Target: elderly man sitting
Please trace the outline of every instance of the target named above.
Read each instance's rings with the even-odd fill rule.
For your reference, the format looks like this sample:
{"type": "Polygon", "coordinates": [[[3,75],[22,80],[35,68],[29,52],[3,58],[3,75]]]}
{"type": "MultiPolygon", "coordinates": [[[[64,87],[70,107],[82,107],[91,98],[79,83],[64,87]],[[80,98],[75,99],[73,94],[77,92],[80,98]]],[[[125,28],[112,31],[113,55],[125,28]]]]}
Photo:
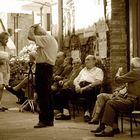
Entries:
{"type": "Polygon", "coordinates": [[[113,128],[113,124],[115,119],[117,116],[119,112],[124,112],[127,110],[131,110],[133,109],[133,105],[135,101],[137,96],[139,96],[140,86],[140,58],[138,57],[134,57],[136,58],[132,58],[131,63],[131,70],[127,73],[123,75],[121,75],[122,71],[122,67],[118,69],[118,71],[115,78],[115,81],[120,84],[127,83],[128,83],[128,89],[127,87],[128,95],[123,98],[120,98],[116,97],[111,99],[106,102],[104,111],[100,126],[103,126],[101,132],[97,133],[95,133],[95,136],[100,137],[110,137],[114,136],[113,128]]]}
{"type": "MultiPolygon", "coordinates": [[[[87,122],[90,124],[97,124],[101,121],[103,114],[106,102],[109,100],[113,99],[114,98],[125,98],[127,95],[127,86],[128,85],[124,84],[120,86],[114,90],[113,94],[106,93],[102,93],[97,96],[96,104],[95,105],[92,116],[93,118],[92,117],[91,121],[87,122]]],[[[117,117],[115,121],[114,119],[113,130],[113,131],[115,134],[119,134],[120,132],[119,128],[118,127],[118,120],[117,117]]],[[[100,132],[105,128],[104,124],[103,126],[101,122],[99,126],[99,128],[98,126],[95,130],[91,130],[91,132],[95,133],[96,132],[100,132]]]]}
{"type": "Polygon", "coordinates": [[[84,106],[84,110],[85,114],[84,115],[84,121],[87,122],[90,120],[91,113],[92,111],[97,98],[97,96],[100,92],[100,86],[102,83],[104,77],[104,73],[103,73],[102,69],[99,68],[95,66],[96,62],[96,58],[92,55],[88,55],[85,59],[85,67],[81,70],[79,74],[74,80],[74,84],[77,98],[84,98],[85,100],[84,106]]]}
{"type": "Polygon", "coordinates": [[[71,118],[69,110],[69,99],[70,101],[73,97],[74,96],[73,93],[74,86],[73,85],[73,81],[75,78],[79,73],[82,68],[81,63],[81,59],[79,58],[72,60],[72,66],[73,68],[71,72],[67,77],[68,78],[66,78],[61,81],[60,80],[62,87],[54,96],[54,99],[56,108],[60,110],[60,113],[57,114],[55,118],[57,120],[70,120],[71,118]]]}

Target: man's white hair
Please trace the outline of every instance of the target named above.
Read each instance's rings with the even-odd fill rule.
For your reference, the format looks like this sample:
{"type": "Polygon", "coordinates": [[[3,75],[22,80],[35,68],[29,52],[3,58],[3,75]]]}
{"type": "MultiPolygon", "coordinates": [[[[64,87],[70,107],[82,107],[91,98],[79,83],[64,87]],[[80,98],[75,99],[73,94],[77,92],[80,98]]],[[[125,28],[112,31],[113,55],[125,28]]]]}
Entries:
{"type": "Polygon", "coordinates": [[[138,68],[139,67],[140,69],[140,58],[139,57],[135,57],[131,59],[131,66],[132,64],[134,68],[138,68]]]}

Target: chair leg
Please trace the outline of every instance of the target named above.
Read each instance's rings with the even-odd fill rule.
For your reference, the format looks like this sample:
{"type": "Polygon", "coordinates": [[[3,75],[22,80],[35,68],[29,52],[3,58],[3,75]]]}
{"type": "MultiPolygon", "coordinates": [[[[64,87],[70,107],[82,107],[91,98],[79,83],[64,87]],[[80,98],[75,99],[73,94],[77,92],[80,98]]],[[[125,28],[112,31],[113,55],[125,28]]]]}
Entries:
{"type": "Polygon", "coordinates": [[[73,105],[73,117],[75,120],[75,112],[76,108],[75,110],[75,105],[73,105]]]}
{"type": "Polygon", "coordinates": [[[121,131],[123,134],[123,113],[121,113],[121,131]]]}
{"type": "Polygon", "coordinates": [[[136,125],[137,128],[137,125],[138,127],[137,122],[134,115],[133,115],[135,125],[136,125]]]}
{"type": "Polygon", "coordinates": [[[133,133],[132,122],[132,113],[130,113],[130,129],[131,137],[133,137],[133,133]]]}

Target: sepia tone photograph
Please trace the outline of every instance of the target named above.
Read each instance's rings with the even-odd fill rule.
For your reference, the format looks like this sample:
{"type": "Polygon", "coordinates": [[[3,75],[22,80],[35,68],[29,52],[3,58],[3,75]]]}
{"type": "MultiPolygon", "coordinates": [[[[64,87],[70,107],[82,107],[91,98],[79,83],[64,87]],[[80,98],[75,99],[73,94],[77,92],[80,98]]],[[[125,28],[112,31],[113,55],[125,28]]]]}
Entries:
{"type": "Polygon", "coordinates": [[[0,0],[0,140],[113,140],[133,140],[140,140],[140,0],[0,0]]]}

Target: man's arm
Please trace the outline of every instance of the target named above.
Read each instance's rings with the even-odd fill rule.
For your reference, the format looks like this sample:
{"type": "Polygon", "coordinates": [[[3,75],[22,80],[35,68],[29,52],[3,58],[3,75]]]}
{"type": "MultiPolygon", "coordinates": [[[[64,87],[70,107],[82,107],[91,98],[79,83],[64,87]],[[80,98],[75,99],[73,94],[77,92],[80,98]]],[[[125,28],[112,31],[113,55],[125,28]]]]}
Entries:
{"type": "Polygon", "coordinates": [[[101,85],[102,83],[102,81],[97,79],[96,81],[82,88],[81,89],[81,90],[85,90],[89,88],[92,88],[98,85],[101,85]]]}

